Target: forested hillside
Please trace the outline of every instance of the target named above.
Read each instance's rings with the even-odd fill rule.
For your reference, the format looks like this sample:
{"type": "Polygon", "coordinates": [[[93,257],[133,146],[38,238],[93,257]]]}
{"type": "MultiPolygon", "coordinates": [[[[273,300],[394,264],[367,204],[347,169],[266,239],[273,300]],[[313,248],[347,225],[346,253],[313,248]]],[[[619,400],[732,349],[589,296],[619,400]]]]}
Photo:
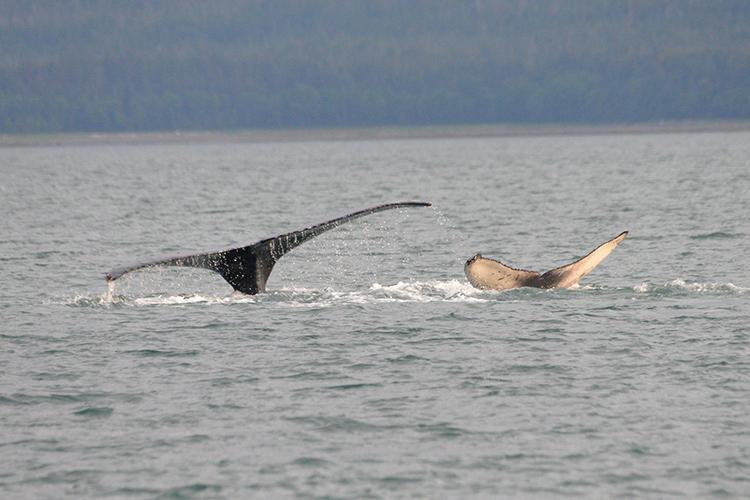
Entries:
{"type": "Polygon", "coordinates": [[[101,131],[422,124],[571,122],[625,122],[682,119],[750,119],[750,0],[316,0],[239,0],[79,1],[0,0],[0,132],[101,131]]]}

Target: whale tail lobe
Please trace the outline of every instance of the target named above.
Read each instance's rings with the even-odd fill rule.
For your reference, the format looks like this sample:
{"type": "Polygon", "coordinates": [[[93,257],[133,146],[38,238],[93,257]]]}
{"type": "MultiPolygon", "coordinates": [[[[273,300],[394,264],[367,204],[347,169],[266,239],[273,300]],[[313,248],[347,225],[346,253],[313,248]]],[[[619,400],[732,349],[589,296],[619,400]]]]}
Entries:
{"type": "Polygon", "coordinates": [[[628,231],[624,231],[614,238],[600,245],[583,257],[569,264],[548,271],[541,275],[539,279],[539,286],[542,288],[567,288],[577,284],[581,279],[589,273],[603,261],[625,238],[628,234],[628,231]]]}
{"type": "Polygon", "coordinates": [[[465,273],[470,283],[476,288],[486,290],[502,290],[527,286],[532,286],[539,277],[539,273],[510,267],[497,260],[485,258],[478,254],[465,263],[465,273]]]}

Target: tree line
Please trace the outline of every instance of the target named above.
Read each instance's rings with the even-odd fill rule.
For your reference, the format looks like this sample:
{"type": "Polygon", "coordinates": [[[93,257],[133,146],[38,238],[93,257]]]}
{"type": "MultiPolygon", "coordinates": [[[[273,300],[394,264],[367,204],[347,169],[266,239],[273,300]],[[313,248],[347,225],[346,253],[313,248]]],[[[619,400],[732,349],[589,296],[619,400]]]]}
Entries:
{"type": "Polygon", "coordinates": [[[430,0],[311,1],[171,0],[148,2],[0,0],[0,131],[7,133],[74,131],[114,131],[484,123],[625,122],[684,119],[750,119],[750,3],[743,0],[576,0],[430,0]]]}

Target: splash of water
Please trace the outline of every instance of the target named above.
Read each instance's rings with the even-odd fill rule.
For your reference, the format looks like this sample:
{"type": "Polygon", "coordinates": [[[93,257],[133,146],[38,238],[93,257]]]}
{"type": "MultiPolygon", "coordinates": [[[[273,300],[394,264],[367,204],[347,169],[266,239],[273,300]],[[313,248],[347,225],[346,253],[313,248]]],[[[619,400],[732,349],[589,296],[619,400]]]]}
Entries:
{"type": "Polygon", "coordinates": [[[487,291],[476,289],[466,282],[456,279],[449,280],[403,281],[390,285],[385,285],[375,282],[367,290],[339,290],[329,287],[321,289],[297,287],[277,289],[264,294],[251,296],[237,292],[228,295],[207,293],[187,294],[116,295],[114,284],[110,282],[104,294],[93,296],[79,295],[63,302],[69,305],[94,307],[101,306],[148,306],[254,304],[276,307],[289,307],[300,308],[342,306],[354,304],[415,303],[445,302],[460,303],[481,303],[520,299],[524,298],[537,300],[550,294],[563,299],[566,293],[584,294],[588,293],[627,292],[653,296],[695,294],[740,295],[748,292],[750,288],[738,286],[731,283],[711,283],[689,282],[677,279],[661,284],[645,282],[631,288],[611,288],[592,285],[578,285],[566,290],[545,290],[526,288],[503,291],[487,291]]]}
{"type": "Polygon", "coordinates": [[[108,280],[107,283],[108,288],[106,293],[104,297],[104,301],[107,302],[111,303],[113,301],[115,289],[116,287],[114,280],[108,280]]]}
{"type": "Polygon", "coordinates": [[[723,294],[740,295],[746,293],[750,288],[739,286],[732,283],[727,283],[707,282],[703,283],[699,282],[688,282],[682,279],[676,279],[660,284],[655,284],[647,282],[643,282],[639,285],[633,287],[633,291],[637,293],[651,294],[668,293],[687,293],[710,294],[723,294]]]}

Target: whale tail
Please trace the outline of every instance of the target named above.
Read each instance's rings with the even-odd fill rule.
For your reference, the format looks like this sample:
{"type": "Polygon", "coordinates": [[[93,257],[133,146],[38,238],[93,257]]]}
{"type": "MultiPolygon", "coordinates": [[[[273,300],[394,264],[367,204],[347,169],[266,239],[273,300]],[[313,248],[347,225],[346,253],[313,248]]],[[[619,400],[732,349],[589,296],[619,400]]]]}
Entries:
{"type": "Polygon", "coordinates": [[[628,235],[628,231],[624,231],[614,238],[600,245],[588,254],[572,263],[553,269],[542,274],[536,272],[513,268],[496,260],[485,258],[478,254],[467,261],[465,265],[465,273],[470,283],[476,288],[490,290],[503,290],[521,287],[554,288],[567,288],[576,284],[604,260],[628,235]]]}
{"type": "Polygon", "coordinates": [[[107,281],[113,281],[132,271],[157,266],[167,266],[190,267],[208,269],[218,273],[237,291],[252,295],[265,291],[266,283],[276,262],[284,255],[301,244],[324,232],[357,218],[386,210],[405,207],[419,207],[432,206],[428,202],[399,202],[381,205],[356,212],[306,228],[263,240],[247,246],[218,251],[160,258],[111,270],[106,276],[107,281]]]}

